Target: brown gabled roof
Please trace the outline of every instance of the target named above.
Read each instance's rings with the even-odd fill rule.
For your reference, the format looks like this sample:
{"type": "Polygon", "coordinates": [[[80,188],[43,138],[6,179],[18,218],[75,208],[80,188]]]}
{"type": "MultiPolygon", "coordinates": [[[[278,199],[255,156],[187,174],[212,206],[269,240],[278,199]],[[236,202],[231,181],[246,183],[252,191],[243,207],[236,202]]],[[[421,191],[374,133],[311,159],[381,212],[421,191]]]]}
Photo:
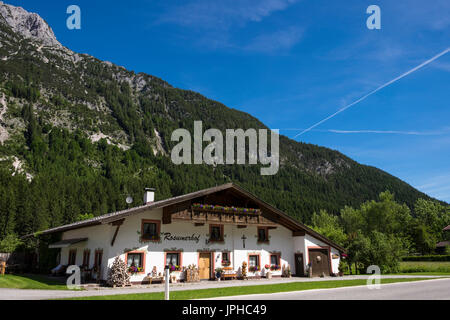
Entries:
{"type": "Polygon", "coordinates": [[[445,231],[450,231],[450,225],[446,227],[442,230],[445,231]]]}
{"type": "Polygon", "coordinates": [[[210,188],[167,199],[136,207],[112,213],[107,214],[90,219],[50,229],[34,234],[35,236],[51,234],[80,228],[110,223],[141,212],[151,209],[156,209],[161,208],[195,198],[230,189],[239,194],[251,199],[259,205],[261,209],[265,209],[277,215],[278,218],[276,222],[287,227],[293,231],[303,231],[308,234],[341,251],[344,252],[344,248],[336,244],[327,238],[289,216],[280,210],[270,205],[244,189],[232,183],[222,185],[210,188]]]}
{"type": "Polygon", "coordinates": [[[443,247],[450,246],[450,241],[441,241],[443,242],[439,242],[436,246],[436,247],[440,247],[438,248],[443,247]]]}

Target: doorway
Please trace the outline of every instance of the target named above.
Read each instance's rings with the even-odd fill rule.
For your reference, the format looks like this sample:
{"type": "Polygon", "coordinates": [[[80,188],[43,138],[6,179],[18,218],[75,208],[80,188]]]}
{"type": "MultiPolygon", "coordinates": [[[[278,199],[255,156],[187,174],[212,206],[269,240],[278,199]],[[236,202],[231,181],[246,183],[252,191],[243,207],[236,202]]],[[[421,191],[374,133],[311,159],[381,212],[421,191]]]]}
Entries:
{"type": "Polygon", "coordinates": [[[209,280],[211,277],[211,255],[210,251],[205,253],[199,253],[199,274],[200,280],[209,280]]]}
{"type": "Polygon", "coordinates": [[[317,276],[321,276],[323,273],[326,277],[330,275],[330,268],[329,253],[327,249],[309,249],[309,260],[311,264],[312,270],[312,275],[313,277],[317,276]]]}
{"type": "Polygon", "coordinates": [[[304,264],[303,253],[296,253],[295,256],[295,266],[296,276],[303,277],[304,275],[304,264]]]}

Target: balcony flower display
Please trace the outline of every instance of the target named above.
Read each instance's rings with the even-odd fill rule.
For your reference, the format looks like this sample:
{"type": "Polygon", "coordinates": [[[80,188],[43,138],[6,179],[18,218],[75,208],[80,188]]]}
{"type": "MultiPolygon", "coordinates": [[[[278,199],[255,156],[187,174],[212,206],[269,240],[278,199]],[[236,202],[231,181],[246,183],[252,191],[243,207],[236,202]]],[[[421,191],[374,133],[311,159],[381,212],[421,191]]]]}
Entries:
{"type": "Polygon", "coordinates": [[[222,266],[230,266],[231,262],[229,261],[223,261],[221,262],[222,266]]]}
{"type": "Polygon", "coordinates": [[[281,266],[277,265],[271,265],[270,268],[271,271],[277,271],[281,270],[281,266]]]}
{"type": "Polygon", "coordinates": [[[142,268],[134,266],[135,265],[133,265],[129,267],[128,270],[129,273],[134,274],[141,272],[142,272],[142,268]]]}
{"type": "Polygon", "coordinates": [[[267,264],[265,266],[265,270],[269,270],[270,266],[271,265],[267,264]]]}
{"type": "Polygon", "coordinates": [[[177,265],[170,265],[170,272],[180,271],[182,270],[181,266],[177,265]]]}
{"type": "Polygon", "coordinates": [[[258,266],[250,266],[249,269],[250,272],[256,272],[260,271],[260,267],[258,266]]]}
{"type": "Polygon", "coordinates": [[[260,209],[247,208],[235,207],[231,207],[216,205],[203,204],[197,203],[192,204],[193,209],[194,208],[206,210],[210,210],[226,212],[235,213],[252,213],[256,214],[259,213],[260,209]]]}

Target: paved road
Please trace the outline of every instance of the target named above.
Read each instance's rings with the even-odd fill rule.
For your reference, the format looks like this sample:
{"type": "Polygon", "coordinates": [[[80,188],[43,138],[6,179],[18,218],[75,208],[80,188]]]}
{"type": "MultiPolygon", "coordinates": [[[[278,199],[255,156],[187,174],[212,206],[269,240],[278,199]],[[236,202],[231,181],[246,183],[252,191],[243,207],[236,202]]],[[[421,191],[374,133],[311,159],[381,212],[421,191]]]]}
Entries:
{"type": "Polygon", "coordinates": [[[365,286],[349,287],[330,289],[321,289],[281,293],[226,297],[216,298],[219,300],[450,300],[450,279],[434,279],[432,280],[387,284],[381,285],[380,289],[369,289],[365,286]]]}
{"type": "MultiPolygon", "coordinates": [[[[150,286],[122,288],[107,288],[93,289],[82,291],[45,290],[19,289],[12,289],[0,288],[0,300],[36,300],[55,299],[75,297],[82,297],[108,295],[127,294],[141,293],[164,292],[164,285],[154,284],[150,286]]],[[[338,280],[367,279],[369,276],[361,275],[356,276],[349,276],[334,278],[330,277],[324,278],[298,278],[294,277],[289,279],[285,278],[276,278],[269,280],[264,279],[243,281],[239,280],[235,280],[218,282],[211,282],[209,281],[197,283],[186,283],[171,285],[171,291],[188,290],[193,290],[239,286],[260,285],[275,284],[295,282],[321,281],[338,280]]],[[[382,278],[436,278],[436,276],[425,276],[392,275],[388,276],[382,276],[382,278]]]]}

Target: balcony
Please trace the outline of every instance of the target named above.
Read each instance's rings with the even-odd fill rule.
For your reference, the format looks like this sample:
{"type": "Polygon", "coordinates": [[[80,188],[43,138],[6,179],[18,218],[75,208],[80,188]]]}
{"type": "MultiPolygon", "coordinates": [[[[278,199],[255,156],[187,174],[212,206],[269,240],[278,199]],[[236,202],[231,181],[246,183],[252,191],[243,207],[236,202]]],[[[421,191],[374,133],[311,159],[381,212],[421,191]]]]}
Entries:
{"type": "Polygon", "coordinates": [[[199,224],[211,223],[230,224],[245,226],[247,225],[270,226],[276,226],[276,224],[263,216],[261,209],[230,207],[226,207],[217,205],[201,204],[195,203],[188,208],[175,212],[171,214],[171,220],[186,221],[190,221],[199,224]]]}

